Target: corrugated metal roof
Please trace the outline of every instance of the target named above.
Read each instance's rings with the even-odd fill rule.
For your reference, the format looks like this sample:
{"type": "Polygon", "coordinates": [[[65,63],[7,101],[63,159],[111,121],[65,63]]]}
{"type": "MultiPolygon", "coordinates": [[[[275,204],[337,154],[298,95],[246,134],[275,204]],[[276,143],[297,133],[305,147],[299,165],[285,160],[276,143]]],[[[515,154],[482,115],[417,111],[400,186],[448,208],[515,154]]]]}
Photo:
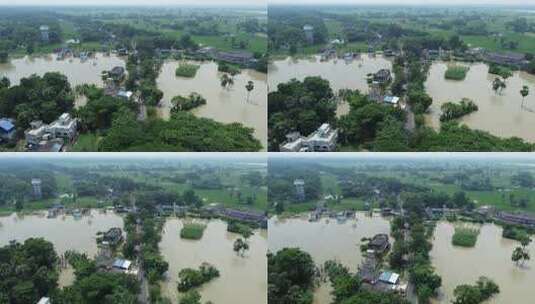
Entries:
{"type": "Polygon", "coordinates": [[[0,119],[0,128],[6,132],[9,132],[15,128],[14,124],[10,121],[6,119],[0,119]]]}

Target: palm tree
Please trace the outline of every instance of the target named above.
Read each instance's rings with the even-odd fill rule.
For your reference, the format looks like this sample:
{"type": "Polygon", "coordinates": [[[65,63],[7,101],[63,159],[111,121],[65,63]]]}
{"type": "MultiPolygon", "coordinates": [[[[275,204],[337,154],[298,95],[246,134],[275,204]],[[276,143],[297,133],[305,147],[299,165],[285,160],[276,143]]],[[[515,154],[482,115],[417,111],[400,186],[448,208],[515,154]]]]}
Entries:
{"type": "Polygon", "coordinates": [[[245,87],[247,91],[247,96],[246,103],[250,102],[249,101],[250,93],[254,88],[254,84],[253,81],[248,81],[247,85],[245,87]]]}
{"type": "Polygon", "coordinates": [[[221,86],[225,88],[227,88],[233,85],[234,84],[234,80],[226,73],[221,76],[221,86]]]}
{"type": "Polygon", "coordinates": [[[496,77],[493,82],[492,85],[493,90],[494,90],[497,94],[499,90],[501,92],[506,86],[505,82],[498,77],[496,77]]]}
{"type": "Polygon", "coordinates": [[[521,94],[523,99],[522,100],[521,108],[522,106],[523,108],[523,105],[525,97],[529,95],[529,87],[524,85],[522,89],[521,91],[520,89],[520,94],[521,94]]]}

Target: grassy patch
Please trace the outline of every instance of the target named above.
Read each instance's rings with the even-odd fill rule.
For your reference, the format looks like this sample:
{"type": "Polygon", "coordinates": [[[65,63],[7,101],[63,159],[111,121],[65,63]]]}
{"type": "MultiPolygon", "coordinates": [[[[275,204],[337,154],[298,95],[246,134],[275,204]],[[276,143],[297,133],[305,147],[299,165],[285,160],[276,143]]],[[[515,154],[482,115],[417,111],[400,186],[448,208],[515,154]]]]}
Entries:
{"type": "Polygon", "coordinates": [[[198,240],[202,238],[206,225],[197,223],[186,223],[181,230],[180,234],[181,238],[194,240],[198,240]]]}
{"type": "Polygon", "coordinates": [[[191,78],[195,77],[195,76],[197,72],[200,67],[199,65],[184,63],[180,63],[178,68],[177,68],[175,72],[176,76],[191,78]]]}
{"type": "Polygon", "coordinates": [[[479,233],[479,229],[475,228],[465,227],[456,227],[455,232],[452,238],[452,243],[454,246],[469,247],[474,247],[477,241],[477,240],[479,233]]]}
{"type": "Polygon", "coordinates": [[[76,142],[72,147],[71,151],[74,152],[93,152],[98,151],[98,145],[100,138],[98,135],[88,133],[86,134],[81,134],[78,138],[76,142]]]}
{"type": "Polygon", "coordinates": [[[451,80],[464,80],[469,69],[468,67],[460,66],[449,66],[446,72],[445,73],[445,78],[451,80]]]}

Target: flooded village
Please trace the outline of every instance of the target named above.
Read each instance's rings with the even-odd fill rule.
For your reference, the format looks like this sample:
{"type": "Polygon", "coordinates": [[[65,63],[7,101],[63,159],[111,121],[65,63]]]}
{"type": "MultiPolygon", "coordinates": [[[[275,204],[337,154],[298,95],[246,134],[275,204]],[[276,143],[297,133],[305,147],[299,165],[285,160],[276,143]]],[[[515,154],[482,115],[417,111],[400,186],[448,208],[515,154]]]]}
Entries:
{"type": "MultiPolygon", "coordinates": [[[[286,197],[284,207],[274,206],[280,212],[269,219],[269,251],[277,259],[279,255],[295,254],[310,255],[314,266],[313,284],[308,287],[313,296],[313,303],[332,303],[341,287],[332,277],[332,265],[341,264],[358,282],[359,289],[355,288],[354,293],[374,292],[385,295],[397,295],[411,303],[417,303],[421,295],[421,284],[437,284],[429,299],[430,303],[452,303],[458,296],[458,286],[481,280],[490,280],[499,286],[499,292],[483,303],[498,303],[522,301],[531,293],[529,285],[535,275],[529,257],[525,260],[512,260],[512,252],[521,251],[531,253],[535,248],[530,240],[535,223],[535,215],[527,209],[505,210],[495,205],[496,201],[485,199],[471,200],[467,197],[463,198],[471,207],[454,207],[444,193],[415,194],[429,185],[435,185],[440,179],[442,165],[417,165],[418,161],[412,160],[410,165],[401,165],[409,160],[401,156],[393,156],[390,165],[388,155],[367,165],[364,157],[353,157],[358,165],[352,167],[351,156],[340,157],[332,156],[321,157],[320,185],[310,177],[297,180],[287,179],[285,174],[292,171],[304,177],[318,160],[313,157],[292,157],[294,164],[280,173],[276,170],[281,165],[274,165],[274,183],[288,182],[287,190],[276,198],[278,204],[286,197]],[[427,262],[416,262],[412,247],[416,239],[427,243],[427,262]],[[459,245],[456,240],[467,231],[477,232],[471,245],[459,245]],[[402,173],[408,166],[428,177],[408,178],[402,173]],[[417,278],[425,272],[429,283],[419,282],[417,278]],[[354,195],[352,191],[358,192],[357,201],[343,195],[354,195]],[[327,189],[328,193],[311,190],[309,183],[316,189],[327,189]],[[332,173],[336,176],[337,184],[330,181],[332,173]],[[312,192],[320,196],[311,200],[312,192]],[[359,181],[352,181],[351,176],[357,176],[359,181]],[[422,184],[421,189],[410,181],[422,184]],[[433,182],[424,183],[432,176],[433,182]],[[415,273],[417,266],[422,273],[415,273]],[[375,167],[374,174],[368,170],[375,167]]],[[[504,181],[502,170],[517,170],[529,162],[519,161],[518,167],[492,160],[499,165],[476,165],[465,159],[467,166],[476,171],[487,166],[491,166],[497,180],[504,181]]],[[[519,188],[502,188],[496,192],[510,192],[511,197],[518,195],[519,188]]],[[[280,156],[270,162],[285,164],[285,157],[280,156]]],[[[451,173],[457,171],[453,162],[445,165],[451,173]]],[[[457,192],[456,196],[473,195],[457,192]]],[[[481,196],[489,198],[493,191],[481,196]]]]}

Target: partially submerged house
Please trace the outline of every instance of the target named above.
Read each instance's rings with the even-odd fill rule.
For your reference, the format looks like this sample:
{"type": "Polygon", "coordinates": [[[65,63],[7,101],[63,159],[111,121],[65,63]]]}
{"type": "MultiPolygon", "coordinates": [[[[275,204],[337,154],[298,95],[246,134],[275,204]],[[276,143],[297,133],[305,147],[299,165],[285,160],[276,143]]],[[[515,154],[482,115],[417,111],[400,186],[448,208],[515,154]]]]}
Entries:
{"type": "Polygon", "coordinates": [[[102,238],[102,242],[107,242],[109,245],[114,246],[118,245],[123,240],[123,236],[121,228],[116,227],[112,227],[114,228],[111,228],[103,234],[102,238]]]}
{"type": "Polygon", "coordinates": [[[392,76],[390,70],[386,69],[381,69],[373,75],[373,81],[378,83],[381,84],[387,83],[391,81],[392,80],[392,76]]]}
{"type": "Polygon", "coordinates": [[[256,61],[254,57],[253,53],[245,51],[230,51],[226,52],[224,51],[220,51],[216,53],[215,58],[216,60],[230,63],[237,64],[243,66],[249,66],[256,61]]]}
{"type": "Polygon", "coordinates": [[[521,69],[526,68],[529,63],[529,61],[525,59],[525,54],[521,53],[510,52],[500,53],[494,52],[490,52],[483,56],[484,60],[488,62],[502,65],[513,66],[521,69]]]}
{"type": "Polygon", "coordinates": [[[389,238],[387,234],[376,234],[371,240],[368,245],[368,249],[371,250],[376,254],[382,254],[391,248],[390,247],[389,238]]]}
{"type": "Polygon", "coordinates": [[[507,224],[515,225],[519,225],[532,228],[535,228],[535,217],[532,216],[526,213],[522,213],[520,212],[516,213],[506,212],[499,212],[495,215],[495,219],[496,219],[507,224]]]}

